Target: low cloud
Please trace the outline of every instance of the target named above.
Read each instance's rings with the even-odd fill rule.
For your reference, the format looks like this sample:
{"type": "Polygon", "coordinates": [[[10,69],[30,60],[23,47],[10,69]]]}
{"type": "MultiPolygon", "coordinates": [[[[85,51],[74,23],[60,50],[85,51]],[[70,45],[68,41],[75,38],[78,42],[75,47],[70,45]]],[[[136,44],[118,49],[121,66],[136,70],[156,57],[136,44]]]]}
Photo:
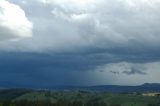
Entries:
{"type": "Polygon", "coordinates": [[[117,74],[121,74],[117,71],[110,71],[110,73],[112,73],[116,75],[117,74]]]}
{"type": "Polygon", "coordinates": [[[32,36],[32,24],[27,18],[25,15],[24,9],[23,11],[18,5],[17,5],[9,2],[5,0],[0,0],[0,41],[7,40],[13,40],[21,38],[30,37],[32,36]]]}
{"type": "Polygon", "coordinates": [[[90,85],[117,84],[134,85],[141,84],[147,82],[159,82],[160,78],[159,76],[160,74],[160,62],[137,63],[128,62],[110,63],[109,63],[102,66],[102,63],[97,59],[93,58],[89,56],[81,56],[65,54],[57,54],[53,55],[43,54],[21,53],[3,53],[5,54],[0,53],[1,62],[0,63],[0,70],[1,68],[0,75],[0,81],[8,81],[13,83],[26,84],[30,84],[33,86],[51,86],[55,84],[66,84],[72,85],[76,84],[81,85],[85,84],[90,85]],[[135,66],[138,70],[142,71],[141,72],[137,71],[129,74],[123,73],[125,71],[132,71],[135,66]],[[143,72],[147,74],[144,74],[140,73],[143,72]],[[7,75],[7,80],[6,78],[7,75]]]}
{"type": "Polygon", "coordinates": [[[147,67],[145,62],[145,64],[143,63],[138,63],[124,62],[121,62],[117,63],[110,63],[106,65],[104,65],[101,67],[99,67],[101,70],[110,72],[111,73],[117,75],[115,74],[120,75],[120,74],[133,75],[137,74],[140,75],[146,75],[147,73],[147,67]]]}
{"type": "Polygon", "coordinates": [[[146,75],[147,73],[141,70],[135,68],[131,68],[131,70],[129,71],[123,71],[124,74],[131,75],[138,74],[142,75],[146,75]]]}

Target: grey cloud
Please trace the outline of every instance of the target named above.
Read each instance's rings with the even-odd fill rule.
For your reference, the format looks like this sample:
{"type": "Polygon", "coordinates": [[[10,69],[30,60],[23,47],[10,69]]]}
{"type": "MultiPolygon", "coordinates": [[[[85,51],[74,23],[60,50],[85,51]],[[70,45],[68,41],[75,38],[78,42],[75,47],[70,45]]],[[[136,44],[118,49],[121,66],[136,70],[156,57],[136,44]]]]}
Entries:
{"type": "Polygon", "coordinates": [[[146,70],[147,70],[146,66],[143,64],[136,64],[138,63],[135,64],[131,63],[133,64],[129,64],[129,67],[125,67],[124,70],[123,72],[122,70],[122,74],[131,75],[139,74],[140,75],[146,75],[147,74],[146,70]]]}
{"type": "Polygon", "coordinates": [[[128,62],[130,61],[127,62],[122,59],[123,60],[121,60],[118,62],[114,61],[116,62],[111,62],[104,64],[106,63],[102,64],[100,64],[102,65],[95,70],[103,70],[104,73],[105,71],[112,74],[117,75],[121,75],[119,76],[124,75],[145,75],[149,74],[147,72],[148,69],[146,65],[147,63],[151,63],[149,62],[141,63],[135,62],[135,63],[132,61],[128,62]]]}
{"type": "Polygon", "coordinates": [[[72,0],[69,0],[70,4],[63,1],[57,1],[52,0],[46,1],[46,3],[38,1],[26,1],[26,4],[22,4],[21,1],[15,0],[9,0],[18,4],[25,10],[26,14],[33,23],[34,25],[34,37],[28,40],[24,40],[11,45],[14,45],[10,48],[18,48],[22,51],[40,51],[44,52],[49,51],[57,52],[62,51],[73,51],[83,50],[87,48],[98,48],[103,49],[107,52],[111,50],[117,50],[117,49],[136,52],[143,51],[152,52],[152,49],[159,50],[159,38],[158,34],[160,25],[158,20],[160,15],[157,11],[159,7],[157,4],[158,1],[144,1],[146,2],[139,1],[135,2],[134,0],[125,1],[117,0],[113,1],[109,0],[105,0],[95,1],[97,0],[85,1],[80,5],[77,2],[78,7],[74,5],[76,2],[72,0]],[[86,2],[91,2],[88,7],[84,10],[78,6],[84,6],[88,3],[86,2]]]}
{"type": "Polygon", "coordinates": [[[131,75],[138,74],[142,75],[146,75],[147,73],[143,71],[145,70],[142,70],[135,68],[132,67],[130,71],[123,71],[124,74],[131,75]]]}
{"type": "Polygon", "coordinates": [[[115,74],[120,74],[120,72],[116,71],[110,71],[110,73],[114,74],[117,75],[115,74]]]}

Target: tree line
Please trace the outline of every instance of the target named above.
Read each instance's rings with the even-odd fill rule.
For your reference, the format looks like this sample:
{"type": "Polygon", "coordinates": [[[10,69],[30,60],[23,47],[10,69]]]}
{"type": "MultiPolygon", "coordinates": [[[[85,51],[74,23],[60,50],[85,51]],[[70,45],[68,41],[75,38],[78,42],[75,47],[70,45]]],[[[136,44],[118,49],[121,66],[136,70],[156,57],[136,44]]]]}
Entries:
{"type": "MultiPolygon", "coordinates": [[[[4,100],[6,101],[0,101],[0,106],[122,106],[121,104],[111,103],[113,104],[108,104],[103,101],[95,100],[94,99],[90,100],[85,103],[81,101],[72,101],[72,102],[68,100],[62,99],[57,100],[55,103],[52,103],[52,102],[48,100],[47,102],[47,100],[43,101],[45,100],[30,101],[27,100],[13,101],[4,100]]],[[[146,106],[160,106],[160,104],[149,104],[146,106]]]]}

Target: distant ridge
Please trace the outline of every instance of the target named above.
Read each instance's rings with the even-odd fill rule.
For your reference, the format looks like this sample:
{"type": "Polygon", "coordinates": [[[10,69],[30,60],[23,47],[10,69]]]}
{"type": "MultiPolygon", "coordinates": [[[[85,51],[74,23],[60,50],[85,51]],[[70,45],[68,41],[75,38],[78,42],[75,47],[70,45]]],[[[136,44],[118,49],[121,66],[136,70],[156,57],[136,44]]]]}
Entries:
{"type": "MultiPolygon", "coordinates": [[[[38,90],[40,89],[44,90],[42,89],[49,90],[61,90],[59,91],[64,90],[85,90],[100,91],[120,93],[121,92],[160,92],[160,83],[144,83],[144,84],[136,86],[131,86],[115,85],[106,85],[90,86],[59,86],[45,87],[41,88],[35,87],[32,88],[31,86],[30,89],[38,90]]],[[[11,87],[5,86],[4,86],[0,87],[1,88],[7,88],[11,89],[16,87],[12,87],[10,86],[11,87]]],[[[17,86],[18,89],[19,88],[23,88],[21,89],[25,88],[24,89],[26,88],[27,89],[26,87],[17,86]]]]}
{"type": "Polygon", "coordinates": [[[144,84],[137,86],[129,86],[113,85],[106,85],[90,86],[61,86],[57,87],[59,86],[49,88],[49,89],[60,90],[90,90],[99,91],[114,92],[148,92],[146,91],[155,92],[160,92],[160,83],[144,83],[144,84]]]}
{"type": "Polygon", "coordinates": [[[115,85],[111,85],[97,86],[90,87],[91,89],[96,90],[102,91],[117,92],[145,92],[149,91],[154,92],[160,92],[160,84],[156,83],[145,83],[145,84],[137,86],[125,86],[115,85]]]}
{"type": "Polygon", "coordinates": [[[141,86],[160,86],[160,83],[145,83],[141,86]]]}

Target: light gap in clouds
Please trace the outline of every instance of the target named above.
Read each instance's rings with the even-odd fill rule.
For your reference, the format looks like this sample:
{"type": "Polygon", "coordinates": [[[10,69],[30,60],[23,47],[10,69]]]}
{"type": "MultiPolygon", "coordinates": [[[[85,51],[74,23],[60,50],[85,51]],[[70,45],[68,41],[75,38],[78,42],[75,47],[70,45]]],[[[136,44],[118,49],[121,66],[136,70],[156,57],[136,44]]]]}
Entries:
{"type": "Polygon", "coordinates": [[[21,7],[15,4],[9,2],[5,0],[1,0],[0,3],[0,12],[1,10],[0,15],[0,41],[7,40],[19,39],[20,38],[31,37],[32,35],[32,24],[27,18],[25,15],[24,9],[23,11],[21,8],[21,7]]]}
{"type": "Polygon", "coordinates": [[[99,67],[93,71],[87,72],[93,77],[91,78],[97,79],[97,84],[99,83],[103,84],[108,83],[113,84],[131,85],[140,85],[147,82],[149,83],[153,83],[154,82],[159,83],[160,80],[158,76],[160,72],[159,71],[160,67],[159,66],[160,62],[142,63],[132,63],[124,62],[121,62],[117,63],[112,63],[104,65],[100,67],[99,67]],[[133,69],[134,68],[136,69],[133,69]]]}

